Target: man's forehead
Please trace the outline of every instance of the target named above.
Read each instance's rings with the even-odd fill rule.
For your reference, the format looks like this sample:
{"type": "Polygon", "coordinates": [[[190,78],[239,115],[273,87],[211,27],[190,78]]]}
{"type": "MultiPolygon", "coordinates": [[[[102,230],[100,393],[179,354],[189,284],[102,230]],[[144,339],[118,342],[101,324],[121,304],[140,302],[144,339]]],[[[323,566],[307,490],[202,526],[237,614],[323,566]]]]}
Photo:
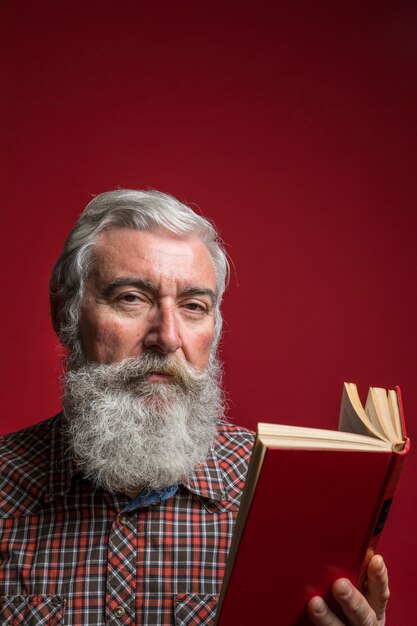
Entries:
{"type": "Polygon", "coordinates": [[[200,276],[203,280],[215,283],[215,269],[212,257],[206,246],[196,234],[178,235],[162,229],[148,230],[140,230],[116,228],[110,228],[101,233],[95,242],[93,250],[93,262],[91,272],[102,276],[122,272],[133,276],[144,267],[147,272],[156,273],[161,272],[165,275],[177,276],[186,279],[189,274],[195,278],[200,276]]]}

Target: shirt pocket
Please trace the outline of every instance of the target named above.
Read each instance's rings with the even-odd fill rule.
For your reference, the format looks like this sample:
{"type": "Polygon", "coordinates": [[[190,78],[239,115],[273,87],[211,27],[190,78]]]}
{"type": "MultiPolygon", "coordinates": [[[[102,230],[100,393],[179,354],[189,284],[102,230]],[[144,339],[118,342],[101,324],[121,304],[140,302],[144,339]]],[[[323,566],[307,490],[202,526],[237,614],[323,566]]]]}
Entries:
{"type": "Polygon", "coordinates": [[[60,626],[64,624],[63,618],[64,614],[65,600],[61,596],[51,595],[31,595],[29,596],[19,595],[7,596],[0,597],[0,624],[6,626],[60,626]]]}
{"type": "Polygon", "coordinates": [[[215,618],[219,595],[209,594],[179,594],[174,597],[174,617],[176,626],[213,626],[215,618]]]}

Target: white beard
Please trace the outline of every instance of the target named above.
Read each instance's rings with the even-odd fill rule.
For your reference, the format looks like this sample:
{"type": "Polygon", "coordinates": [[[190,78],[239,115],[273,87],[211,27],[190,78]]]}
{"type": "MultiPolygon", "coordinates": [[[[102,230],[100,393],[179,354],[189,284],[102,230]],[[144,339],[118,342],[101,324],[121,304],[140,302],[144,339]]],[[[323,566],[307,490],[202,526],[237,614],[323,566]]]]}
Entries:
{"type": "Polygon", "coordinates": [[[221,387],[221,368],[219,362],[212,362],[202,374],[188,364],[172,356],[168,357],[154,353],[147,353],[142,356],[114,364],[86,364],[67,371],[64,377],[64,410],[69,447],[85,478],[110,492],[132,492],[142,488],[162,489],[190,476],[196,465],[204,463],[216,435],[217,421],[223,417],[223,407],[221,387]],[[145,376],[152,372],[165,373],[171,376],[172,382],[150,382],[145,376]]]}

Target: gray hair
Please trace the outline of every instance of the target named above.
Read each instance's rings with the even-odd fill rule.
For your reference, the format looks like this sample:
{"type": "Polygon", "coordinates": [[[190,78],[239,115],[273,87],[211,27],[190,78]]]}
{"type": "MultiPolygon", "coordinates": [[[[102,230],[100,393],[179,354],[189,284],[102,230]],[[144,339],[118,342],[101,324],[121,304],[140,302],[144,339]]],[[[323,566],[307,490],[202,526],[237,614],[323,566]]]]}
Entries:
{"type": "Polygon", "coordinates": [[[221,334],[222,322],[220,303],[229,278],[229,266],[225,250],[217,232],[212,223],[172,196],[158,191],[145,191],[122,189],[99,194],[87,205],[65,242],[63,250],[52,271],[50,283],[50,300],[53,326],[62,344],[72,352],[81,350],[78,326],[85,283],[94,260],[94,246],[98,237],[102,232],[111,228],[121,228],[139,230],[150,230],[160,228],[178,235],[197,235],[210,252],[215,267],[216,277],[217,300],[215,306],[215,330],[214,351],[221,334]]]}

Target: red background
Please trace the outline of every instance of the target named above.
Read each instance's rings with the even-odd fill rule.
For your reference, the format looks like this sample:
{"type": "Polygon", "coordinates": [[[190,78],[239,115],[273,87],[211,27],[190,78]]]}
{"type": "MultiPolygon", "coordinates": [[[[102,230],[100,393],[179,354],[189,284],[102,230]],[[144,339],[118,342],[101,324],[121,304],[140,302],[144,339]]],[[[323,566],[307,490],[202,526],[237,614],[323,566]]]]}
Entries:
{"type": "MultiPolygon", "coordinates": [[[[50,328],[47,289],[49,273],[72,223],[93,194],[120,186],[162,189],[194,204],[217,223],[236,267],[224,306],[226,320],[223,347],[231,418],[252,428],[260,420],[335,428],[343,380],[356,381],[363,396],[368,386],[402,386],[410,435],[416,431],[417,214],[416,203],[417,10],[415,2],[346,1],[216,2],[65,1],[1,2],[2,53],[1,58],[1,254],[2,320],[1,432],[7,432],[46,418],[59,409],[59,348],[50,328]]],[[[392,593],[389,624],[411,624],[414,620],[416,533],[415,459],[410,455],[380,546],[390,567],[392,593]]]]}

